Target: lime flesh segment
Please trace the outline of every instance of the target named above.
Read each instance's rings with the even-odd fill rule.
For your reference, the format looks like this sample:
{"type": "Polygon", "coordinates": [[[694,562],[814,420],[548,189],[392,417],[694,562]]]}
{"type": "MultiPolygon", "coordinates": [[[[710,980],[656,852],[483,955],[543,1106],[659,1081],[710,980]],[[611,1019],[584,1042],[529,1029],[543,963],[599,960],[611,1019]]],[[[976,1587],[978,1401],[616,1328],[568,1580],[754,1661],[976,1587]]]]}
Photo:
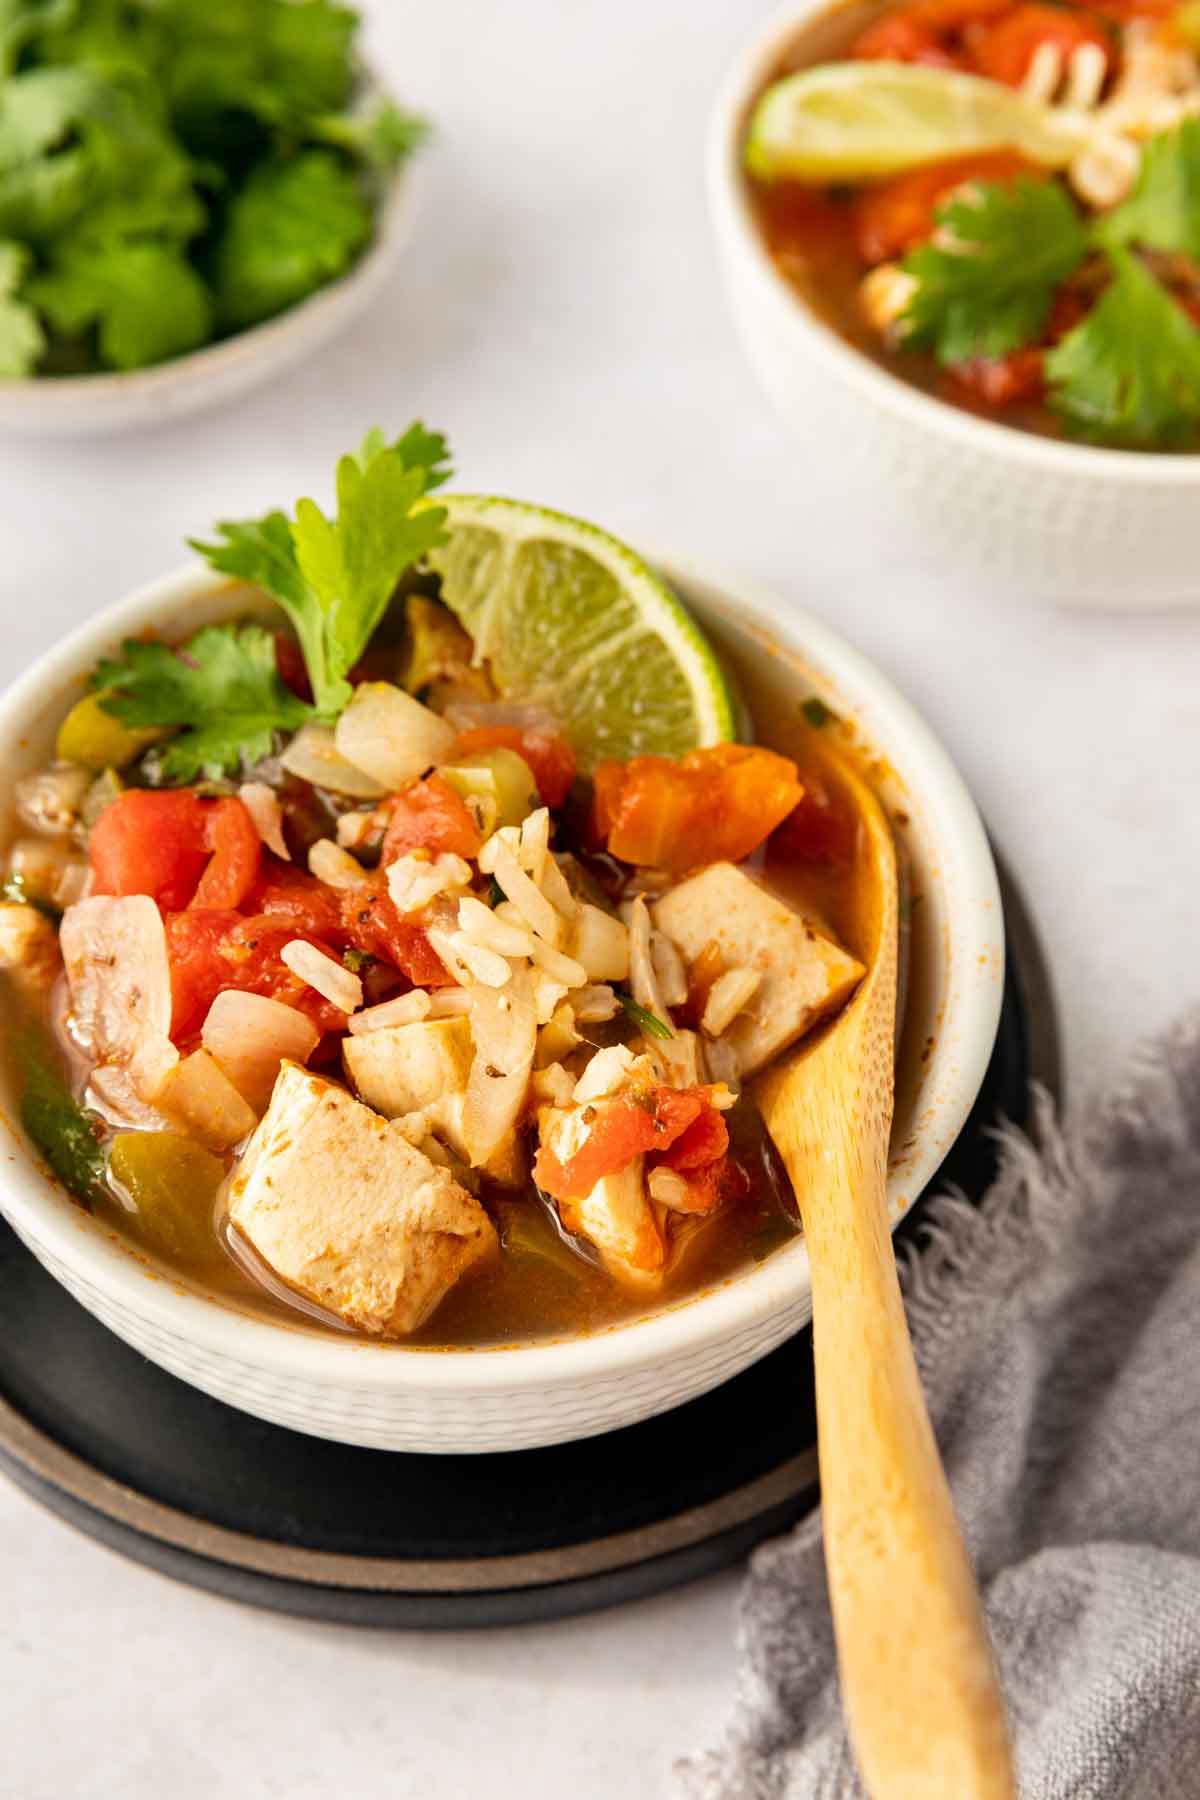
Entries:
{"type": "Polygon", "coordinates": [[[735,702],[716,654],[676,596],[633,551],[595,527],[552,511],[510,500],[469,496],[437,497],[447,509],[449,541],[431,553],[428,561],[441,578],[441,597],[474,638],[476,659],[487,659],[499,690],[507,697],[544,706],[562,725],[586,774],[601,760],[650,753],[672,755],[735,738],[735,702]]]}
{"type": "Polygon", "coordinates": [[[743,153],[748,172],[762,179],[792,179],[817,183],[880,178],[949,157],[1010,149],[1049,169],[1064,168],[1086,140],[1087,124],[1084,115],[1034,102],[1007,85],[962,72],[908,64],[863,61],[821,65],[784,78],[768,89],[753,112],[743,153]]]}

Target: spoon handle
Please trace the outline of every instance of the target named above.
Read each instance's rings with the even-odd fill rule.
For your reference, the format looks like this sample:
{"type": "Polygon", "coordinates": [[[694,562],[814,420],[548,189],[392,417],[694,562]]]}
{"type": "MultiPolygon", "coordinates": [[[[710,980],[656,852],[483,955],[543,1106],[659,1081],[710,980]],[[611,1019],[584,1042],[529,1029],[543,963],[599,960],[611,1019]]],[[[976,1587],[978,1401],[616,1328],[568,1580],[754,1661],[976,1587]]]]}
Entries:
{"type": "Polygon", "coordinates": [[[868,1790],[878,1800],[1003,1800],[1016,1794],[1004,1713],[979,1598],[918,1379],[887,1222],[883,1156],[872,1156],[849,1128],[840,1146],[827,1144],[823,1178],[841,1192],[821,1194],[822,1177],[811,1165],[803,1209],[812,1267],[816,1388],[825,1552],[843,1690],[851,1735],[868,1790]]]}

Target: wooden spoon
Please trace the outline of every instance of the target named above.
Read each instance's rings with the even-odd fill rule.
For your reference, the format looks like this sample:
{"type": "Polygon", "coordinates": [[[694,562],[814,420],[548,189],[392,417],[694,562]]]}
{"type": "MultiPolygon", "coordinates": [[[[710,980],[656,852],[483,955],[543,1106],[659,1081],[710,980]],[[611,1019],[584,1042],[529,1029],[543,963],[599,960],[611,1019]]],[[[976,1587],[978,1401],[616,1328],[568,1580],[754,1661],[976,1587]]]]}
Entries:
{"type": "Polygon", "coordinates": [[[890,828],[875,796],[856,775],[846,772],[863,824],[873,880],[870,967],[852,1001],[832,1024],[762,1075],[754,1096],[790,1175],[801,1213],[811,1265],[815,1375],[825,1557],[848,1727],[866,1788],[878,1800],[1005,1800],[1016,1792],[1004,1713],[979,1598],[921,1391],[897,1279],[886,1200],[887,1157],[893,1108],[898,926],[896,859],[890,828]]]}

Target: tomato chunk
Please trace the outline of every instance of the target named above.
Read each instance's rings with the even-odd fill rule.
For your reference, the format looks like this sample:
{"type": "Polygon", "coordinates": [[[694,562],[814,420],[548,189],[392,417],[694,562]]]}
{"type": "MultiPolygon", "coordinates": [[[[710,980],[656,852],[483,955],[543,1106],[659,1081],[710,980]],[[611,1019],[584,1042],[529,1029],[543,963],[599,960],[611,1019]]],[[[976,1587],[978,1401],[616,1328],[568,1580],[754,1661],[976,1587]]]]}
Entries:
{"type": "Polygon", "coordinates": [[[723,1157],[729,1146],[729,1134],[723,1114],[714,1107],[708,1106],[701,1111],[662,1155],[661,1161],[669,1167],[682,1173],[699,1170],[723,1157]]]}
{"type": "Polygon", "coordinates": [[[382,847],[382,863],[387,865],[410,850],[424,848],[434,854],[451,853],[467,858],[476,856],[481,846],[481,833],[463,799],[443,777],[434,774],[409,784],[396,795],[382,847]]]}
{"type": "Polygon", "coordinates": [[[981,74],[1012,86],[1020,86],[1027,75],[1035,53],[1045,43],[1061,51],[1064,62],[1077,49],[1086,44],[1094,45],[1103,51],[1107,60],[1111,55],[1111,43],[1106,33],[1097,23],[1078,13],[1036,3],[1021,5],[987,26],[973,46],[975,66],[981,74]]]}
{"type": "Polygon", "coordinates": [[[533,1176],[540,1187],[557,1200],[584,1198],[601,1179],[625,1167],[639,1155],[669,1151],[694,1131],[690,1153],[698,1156],[723,1133],[720,1155],[729,1141],[724,1122],[705,1088],[674,1089],[660,1085],[634,1097],[620,1096],[600,1112],[578,1151],[564,1162],[544,1145],[538,1150],[533,1176]],[[720,1128],[701,1123],[711,1114],[720,1128]]]}
{"type": "Polygon", "coordinates": [[[208,907],[238,907],[257,879],[262,857],[261,840],[248,810],[239,798],[227,797],[207,803],[204,815],[205,841],[212,854],[197,886],[192,905],[208,907]]]}
{"type": "Polygon", "coordinates": [[[248,905],[274,926],[286,926],[294,936],[307,936],[333,945],[338,951],[352,947],[397,967],[415,986],[443,986],[451,980],[422,928],[403,917],[392,902],[382,878],[374,875],[352,889],[335,889],[302,871],[277,864],[252,892],[248,905]]]}
{"type": "Polygon", "coordinates": [[[556,734],[503,725],[471,729],[460,734],[453,753],[465,755],[497,748],[511,749],[521,756],[532,771],[542,802],[552,809],[561,806],[574,781],[577,765],[574,751],[566,739],[556,734]]]}
{"type": "Polygon", "coordinates": [[[690,752],[677,762],[655,756],[639,757],[622,766],[619,782],[612,765],[601,765],[596,777],[596,819],[611,854],[625,862],[675,871],[722,859],[740,861],[750,854],[798,803],[803,793],[794,762],[762,747],[730,744],[690,752]]]}
{"type": "Polygon", "coordinates": [[[932,236],[936,211],[957,188],[969,182],[1012,184],[1019,176],[1038,173],[1023,159],[1012,152],[996,152],[943,160],[866,187],[857,196],[854,205],[858,249],[864,260],[872,264],[897,257],[932,236]]]}
{"type": "MultiPolygon", "coordinates": [[[[226,989],[247,991],[278,999],[308,1014],[321,1032],[345,1026],[345,1014],[328,1003],[284,964],[280,952],[300,934],[288,924],[282,926],[267,918],[246,918],[231,910],[191,907],[185,911],[169,912],[164,919],[172,986],[172,1038],[182,1043],[198,1032],[216,995],[226,989]]],[[[307,940],[334,955],[329,946],[304,933],[307,940]]]]}

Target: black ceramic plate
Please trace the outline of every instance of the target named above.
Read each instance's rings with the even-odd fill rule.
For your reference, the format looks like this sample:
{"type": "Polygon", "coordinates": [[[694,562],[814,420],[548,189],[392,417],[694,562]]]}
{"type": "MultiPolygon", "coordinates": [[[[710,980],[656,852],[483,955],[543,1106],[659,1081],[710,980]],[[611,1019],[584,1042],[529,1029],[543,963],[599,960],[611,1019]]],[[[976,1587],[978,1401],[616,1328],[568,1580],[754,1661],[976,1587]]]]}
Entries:
{"type": "MultiPolygon", "coordinates": [[[[178,1578],[256,1604],[325,1619],[416,1628],[509,1624],[565,1615],[649,1594],[719,1568],[801,1516],[816,1498],[815,1422],[808,1331],[719,1389],[667,1415],[600,1438],[539,1450],[474,1458],[405,1455],[344,1447],[266,1425],[203,1395],[157,1368],[108,1332],[47,1275],[7,1228],[0,1225],[0,1466],[51,1509],[112,1547],[178,1578]]],[[[1040,958],[1010,883],[1005,886],[1011,956],[999,1036],[979,1102],[937,1180],[978,1198],[992,1179],[996,1152],[987,1128],[999,1116],[1024,1121],[1031,1075],[1055,1090],[1059,1069],[1053,1009],[1040,958]]],[[[897,1236],[920,1231],[919,1202],[897,1236]]]]}

